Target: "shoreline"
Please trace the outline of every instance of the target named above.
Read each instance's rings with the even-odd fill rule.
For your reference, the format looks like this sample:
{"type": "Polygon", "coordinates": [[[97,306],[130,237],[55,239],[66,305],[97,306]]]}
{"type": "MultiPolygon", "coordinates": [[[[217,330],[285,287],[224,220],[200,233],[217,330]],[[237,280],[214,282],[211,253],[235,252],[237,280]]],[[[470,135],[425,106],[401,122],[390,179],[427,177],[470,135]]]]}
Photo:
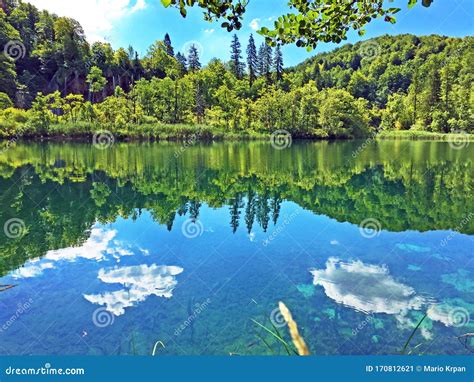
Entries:
{"type": "MultiPolygon", "coordinates": [[[[200,126],[186,126],[186,131],[167,131],[160,134],[140,134],[132,135],[120,133],[114,133],[104,129],[100,129],[95,132],[91,132],[76,134],[32,135],[26,134],[7,137],[0,137],[0,143],[9,142],[60,142],[87,143],[102,139],[107,139],[122,143],[143,142],[187,142],[191,144],[195,142],[213,142],[236,141],[246,142],[272,140],[272,134],[268,133],[246,132],[226,132],[219,130],[212,131],[209,127],[204,128],[200,126]]],[[[384,140],[406,140],[452,142],[474,142],[474,134],[466,133],[444,133],[404,130],[406,131],[384,131],[377,134],[359,137],[335,137],[305,136],[296,135],[291,137],[291,140],[302,142],[313,142],[322,141],[333,142],[337,141],[384,140]]],[[[282,139],[289,139],[285,134],[282,139]]]]}

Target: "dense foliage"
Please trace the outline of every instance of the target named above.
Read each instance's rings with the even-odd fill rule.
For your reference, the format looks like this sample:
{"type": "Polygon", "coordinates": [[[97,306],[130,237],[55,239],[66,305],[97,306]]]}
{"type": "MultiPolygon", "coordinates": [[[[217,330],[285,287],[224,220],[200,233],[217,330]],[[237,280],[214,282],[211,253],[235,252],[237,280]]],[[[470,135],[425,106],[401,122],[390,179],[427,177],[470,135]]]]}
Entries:
{"type": "Polygon", "coordinates": [[[200,61],[198,46],[191,45],[188,52],[176,52],[168,34],[151,46],[143,58],[133,48],[113,50],[110,44],[97,42],[91,45],[86,40],[81,26],[74,20],[53,15],[17,0],[6,0],[0,10],[0,45],[6,54],[0,56],[0,137],[73,135],[78,136],[93,135],[100,127],[120,136],[154,138],[186,136],[204,131],[191,126],[206,125],[205,138],[218,134],[257,135],[284,129],[296,137],[346,138],[368,135],[381,129],[416,130],[447,132],[458,130],[472,132],[473,121],[474,37],[452,38],[436,36],[418,37],[409,35],[385,36],[353,45],[348,44],[330,53],[320,54],[294,68],[284,69],[284,59],[280,47],[273,48],[264,44],[258,48],[252,35],[245,47],[235,35],[229,50],[229,63],[214,59],[204,67],[200,61]]]}

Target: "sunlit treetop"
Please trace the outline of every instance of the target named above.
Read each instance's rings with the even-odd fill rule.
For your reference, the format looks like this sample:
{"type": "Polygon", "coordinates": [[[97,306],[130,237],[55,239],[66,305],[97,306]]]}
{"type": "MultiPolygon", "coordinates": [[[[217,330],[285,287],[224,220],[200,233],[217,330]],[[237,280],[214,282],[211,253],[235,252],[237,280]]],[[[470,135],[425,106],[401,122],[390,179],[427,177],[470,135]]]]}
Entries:
{"type": "MultiPolygon", "coordinates": [[[[331,42],[338,43],[346,39],[348,30],[354,29],[362,36],[365,32],[364,27],[374,19],[382,18],[387,22],[396,23],[395,14],[399,12],[400,8],[390,7],[388,3],[392,4],[393,0],[289,0],[288,4],[290,12],[277,18],[272,29],[264,27],[257,31],[265,37],[268,44],[274,46],[294,43],[300,47],[315,48],[319,42],[331,42]]],[[[179,9],[182,16],[186,17],[188,8],[197,5],[204,10],[204,18],[208,21],[223,20],[221,26],[229,31],[238,30],[242,27],[242,21],[249,0],[160,0],[165,7],[174,7],[179,9]]],[[[413,7],[420,0],[408,0],[408,8],[413,7]]],[[[430,6],[433,0],[421,0],[422,5],[426,7],[430,6]]]]}

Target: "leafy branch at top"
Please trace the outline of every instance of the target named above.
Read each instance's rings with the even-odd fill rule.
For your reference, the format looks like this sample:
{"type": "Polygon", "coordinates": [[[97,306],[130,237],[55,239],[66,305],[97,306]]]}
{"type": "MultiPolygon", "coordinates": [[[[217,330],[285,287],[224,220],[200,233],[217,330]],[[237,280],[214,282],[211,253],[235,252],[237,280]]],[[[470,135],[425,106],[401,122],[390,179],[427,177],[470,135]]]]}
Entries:
{"type": "MultiPolygon", "coordinates": [[[[294,43],[300,47],[315,48],[319,42],[331,42],[338,43],[346,39],[349,30],[356,30],[362,36],[365,32],[364,27],[375,19],[383,17],[386,22],[396,23],[395,14],[399,12],[401,8],[386,7],[387,0],[365,0],[361,1],[351,0],[289,0],[288,5],[292,11],[277,18],[272,28],[262,27],[258,32],[265,37],[268,44],[274,46],[294,43]]],[[[186,18],[187,8],[196,5],[205,10],[204,15],[205,20],[209,21],[224,20],[221,26],[229,31],[238,30],[242,27],[242,20],[249,0],[226,1],[220,0],[160,0],[165,7],[174,7],[179,9],[182,16],[186,18]]],[[[433,0],[422,0],[422,5],[426,7],[430,6],[433,0]]],[[[419,0],[408,0],[408,8],[413,7],[419,0]]]]}

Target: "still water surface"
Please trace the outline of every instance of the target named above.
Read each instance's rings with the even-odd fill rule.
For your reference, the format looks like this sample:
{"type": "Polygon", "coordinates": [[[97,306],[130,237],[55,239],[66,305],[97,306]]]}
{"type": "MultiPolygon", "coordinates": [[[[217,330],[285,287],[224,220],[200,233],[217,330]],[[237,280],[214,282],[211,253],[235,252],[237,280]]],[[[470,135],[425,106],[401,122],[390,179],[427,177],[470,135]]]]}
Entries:
{"type": "Polygon", "coordinates": [[[469,354],[474,344],[460,342],[456,337],[474,330],[474,218],[473,173],[474,145],[455,150],[446,143],[397,141],[373,142],[360,151],[361,142],[294,143],[290,149],[276,150],[269,144],[256,142],[201,144],[186,148],[179,144],[117,144],[104,151],[85,144],[18,144],[0,154],[0,223],[7,231],[0,234],[0,285],[16,285],[0,293],[0,354],[36,354],[149,355],[156,343],[156,354],[285,354],[285,349],[251,320],[271,328],[272,322],[288,340],[276,308],[279,300],[289,307],[312,354],[395,354],[400,352],[417,323],[428,314],[410,345],[414,354],[469,354]]]}

